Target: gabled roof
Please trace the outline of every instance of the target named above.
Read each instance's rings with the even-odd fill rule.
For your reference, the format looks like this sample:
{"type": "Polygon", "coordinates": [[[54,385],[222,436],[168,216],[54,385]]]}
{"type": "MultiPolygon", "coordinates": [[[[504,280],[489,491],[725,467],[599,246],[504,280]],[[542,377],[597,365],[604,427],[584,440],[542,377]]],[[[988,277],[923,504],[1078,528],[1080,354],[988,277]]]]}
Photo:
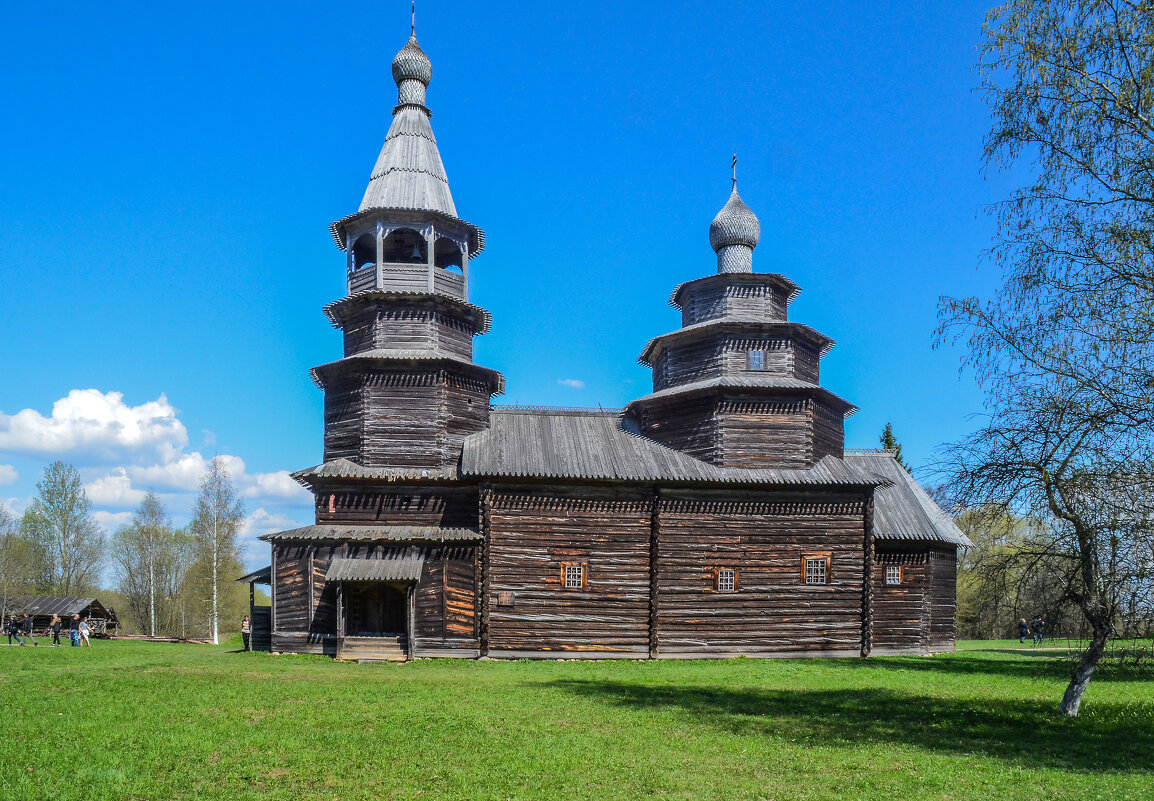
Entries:
{"type": "Polygon", "coordinates": [[[632,419],[613,412],[594,410],[512,410],[495,407],[491,412],[490,429],[467,437],[464,442],[461,464],[461,475],[514,477],[774,485],[874,486],[885,482],[834,457],[825,457],[809,469],[750,469],[717,467],[643,436],[632,419]]]}
{"type": "Polygon", "coordinates": [[[271,565],[252,572],[235,580],[242,583],[271,584],[271,565]]]}
{"type": "Polygon", "coordinates": [[[875,492],[874,534],[878,540],[923,541],[941,542],[966,547],[973,544],[948,515],[928,495],[909,472],[902,468],[891,451],[860,451],[846,450],[845,460],[848,464],[886,480],[889,485],[875,492]]]}
{"type": "MultiPolygon", "coordinates": [[[[20,614],[27,613],[34,616],[43,616],[58,615],[62,617],[80,614],[87,610],[98,617],[108,617],[110,613],[96,598],[88,597],[48,596],[23,596],[9,599],[9,611],[20,614]]],[[[114,613],[110,619],[116,619],[114,613]]]]}
{"type": "Polygon", "coordinates": [[[420,579],[424,562],[424,555],[419,551],[412,553],[402,551],[383,558],[360,558],[334,557],[331,561],[326,574],[326,581],[415,581],[420,579]]]}

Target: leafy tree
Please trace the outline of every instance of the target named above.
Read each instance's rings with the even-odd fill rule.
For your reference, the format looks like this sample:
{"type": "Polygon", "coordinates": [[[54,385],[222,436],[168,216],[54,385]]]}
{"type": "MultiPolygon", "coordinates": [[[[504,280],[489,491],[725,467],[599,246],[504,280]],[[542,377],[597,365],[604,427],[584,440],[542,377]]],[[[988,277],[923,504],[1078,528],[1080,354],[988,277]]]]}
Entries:
{"type": "Polygon", "coordinates": [[[243,503],[236,496],[229,473],[220,457],[215,457],[210,464],[209,472],[203,477],[192,520],[189,527],[195,538],[198,564],[207,574],[211,601],[208,618],[210,636],[214,644],[219,642],[220,591],[219,582],[221,574],[230,575],[240,563],[240,550],[237,538],[239,528],[244,519],[243,503]]]}
{"type": "Polygon", "coordinates": [[[20,531],[34,551],[38,566],[39,589],[46,594],[77,596],[96,588],[102,565],[105,544],[102,530],[92,517],[91,504],[81,484],[79,475],[73,466],[57,461],[46,467],[37,488],[37,496],[21,518],[20,531]]]}
{"type": "Polygon", "coordinates": [[[35,591],[35,552],[26,538],[20,536],[12,516],[5,507],[0,506],[0,621],[6,621],[11,607],[11,600],[15,597],[31,594],[35,591]]]}
{"type": "Polygon", "coordinates": [[[1154,439],[1154,130],[1154,3],[1149,0],[1010,0],[987,15],[978,74],[994,121],[985,142],[986,168],[1001,168],[1027,161],[1034,178],[994,208],[999,230],[990,254],[1003,271],[1005,285],[990,299],[945,299],[940,308],[939,341],[959,336],[969,348],[964,364],[973,370],[986,391],[989,416],[983,428],[951,447],[951,486],[962,503],[1037,520],[1037,537],[1029,545],[1056,571],[1065,598],[1077,607],[1091,631],[1090,645],[1075,668],[1059,709],[1073,717],[1109,638],[1121,623],[1131,590],[1143,586],[1150,541],[1151,456],[1154,439]]]}
{"type": "Polygon", "coordinates": [[[894,435],[891,423],[887,422],[884,427],[883,431],[879,438],[879,441],[885,450],[893,452],[897,462],[909,472],[913,473],[911,469],[904,461],[902,455],[902,447],[894,435]]]}

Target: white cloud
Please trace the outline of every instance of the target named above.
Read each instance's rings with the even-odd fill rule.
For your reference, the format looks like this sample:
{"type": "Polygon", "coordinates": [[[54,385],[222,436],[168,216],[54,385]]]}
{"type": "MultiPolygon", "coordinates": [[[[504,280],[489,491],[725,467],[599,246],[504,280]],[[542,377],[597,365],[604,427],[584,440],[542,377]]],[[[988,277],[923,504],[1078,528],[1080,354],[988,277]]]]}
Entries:
{"type": "Polygon", "coordinates": [[[93,517],[97,523],[107,531],[111,532],[123,525],[127,525],[132,519],[133,513],[129,511],[115,513],[101,510],[93,513],[93,517]]]}
{"type": "Polygon", "coordinates": [[[242,540],[249,541],[255,540],[260,536],[267,534],[301,527],[308,524],[299,522],[284,514],[268,511],[262,507],[255,510],[247,516],[239,532],[242,540]]]}
{"type": "Polygon", "coordinates": [[[0,451],[116,460],[125,458],[170,461],[188,444],[187,431],[176,415],[176,410],[162,393],[158,399],[135,406],[128,406],[119,392],[102,393],[94,389],[76,389],[54,403],[51,416],[45,417],[34,409],[25,409],[13,415],[0,414],[0,451]]]}
{"type": "Polygon", "coordinates": [[[145,495],[144,491],[133,487],[132,482],[124,468],[120,467],[110,474],[103,476],[85,484],[85,490],[90,500],[98,506],[110,506],[120,508],[134,507],[139,504],[145,495]]]}
{"type": "Polygon", "coordinates": [[[242,498],[258,498],[275,499],[293,503],[311,503],[313,496],[309,491],[292,479],[288,471],[278,471],[274,472],[242,476],[239,483],[245,485],[241,491],[242,498]]]}
{"type": "Polygon", "coordinates": [[[14,484],[19,479],[19,474],[14,466],[5,464],[0,464],[0,486],[14,484]]]}
{"type": "Polygon", "coordinates": [[[565,378],[567,379],[558,379],[557,382],[559,385],[574,389],[585,389],[585,382],[582,380],[565,378]]]}

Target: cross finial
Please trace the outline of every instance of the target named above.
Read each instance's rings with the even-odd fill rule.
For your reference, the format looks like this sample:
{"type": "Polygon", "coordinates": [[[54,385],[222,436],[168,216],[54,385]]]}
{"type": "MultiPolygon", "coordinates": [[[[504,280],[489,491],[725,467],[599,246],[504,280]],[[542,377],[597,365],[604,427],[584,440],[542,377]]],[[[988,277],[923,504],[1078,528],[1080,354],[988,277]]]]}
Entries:
{"type": "Polygon", "coordinates": [[[732,172],[732,176],[731,180],[734,188],[736,187],[736,172],[737,156],[734,152],[731,165],[732,172]]]}
{"type": "Polygon", "coordinates": [[[412,0],[411,9],[411,34],[415,37],[415,0],[412,0]]]}

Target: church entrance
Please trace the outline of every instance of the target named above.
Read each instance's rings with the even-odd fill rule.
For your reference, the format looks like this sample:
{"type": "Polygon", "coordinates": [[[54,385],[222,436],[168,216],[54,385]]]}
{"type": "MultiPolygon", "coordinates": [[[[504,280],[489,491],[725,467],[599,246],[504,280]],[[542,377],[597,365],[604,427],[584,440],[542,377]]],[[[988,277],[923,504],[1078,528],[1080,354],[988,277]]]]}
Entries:
{"type": "Polygon", "coordinates": [[[400,584],[384,582],[351,582],[346,585],[346,609],[345,634],[351,637],[404,637],[407,632],[407,588],[400,584]]]}

